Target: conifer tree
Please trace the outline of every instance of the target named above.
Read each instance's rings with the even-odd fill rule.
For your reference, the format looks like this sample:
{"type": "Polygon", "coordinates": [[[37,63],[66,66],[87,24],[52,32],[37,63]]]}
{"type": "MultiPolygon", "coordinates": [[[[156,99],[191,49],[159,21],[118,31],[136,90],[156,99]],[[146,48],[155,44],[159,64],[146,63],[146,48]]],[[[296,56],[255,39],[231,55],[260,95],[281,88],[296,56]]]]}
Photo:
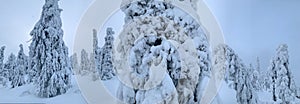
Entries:
{"type": "Polygon", "coordinates": [[[71,68],[68,56],[68,49],[65,44],[63,40],[63,36],[62,23],[60,16],[61,10],[58,5],[58,0],[45,0],[45,4],[44,4],[40,19],[35,25],[33,29],[30,34],[32,36],[32,40],[29,49],[29,53],[30,61],[29,66],[32,71],[31,75],[34,79],[34,83],[36,87],[37,91],[37,95],[41,97],[52,97],[66,93],[70,86],[71,74],[71,68]]]}

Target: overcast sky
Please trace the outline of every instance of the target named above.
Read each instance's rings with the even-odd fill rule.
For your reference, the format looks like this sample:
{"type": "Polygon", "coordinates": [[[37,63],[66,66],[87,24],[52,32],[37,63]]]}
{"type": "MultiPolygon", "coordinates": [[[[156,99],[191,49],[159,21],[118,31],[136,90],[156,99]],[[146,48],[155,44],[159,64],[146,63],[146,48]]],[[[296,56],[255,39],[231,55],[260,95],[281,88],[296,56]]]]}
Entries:
{"type": "MultiPolygon", "coordinates": [[[[0,4],[0,15],[1,13],[0,20],[0,46],[6,45],[5,53],[7,54],[12,52],[16,54],[19,49],[18,45],[22,43],[25,45],[24,48],[25,51],[28,51],[28,46],[30,45],[29,41],[31,37],[29,34],[33,28],[36,23],[40,18],[42,7],[44,4],[44,0],[2,0],[0,4]]],[[[75,35],[76,29],[81,17],[90,4],[94,0],[60,0],[59,5],[63,10],[61,14],[62,21],[63,23],[62,27],[64,31],[64,38],[65,42],[71,51],[73,46],[73,42],[75,35]]],[[[27,54],[29,53],[24,53],[27,54]]]]}
{"type": "MultiPolygon", "coordinates": [[[[286,43],[289,47],[290,63],[290,67],[294,75],[298,79],[300,79],[300,63],[299,65],[300,57],[300,28],[299,30],[300,24],[300,1],[298,0],[233,0],[205,0],[211,10],[217,19],[223,31],[225,38],[226,43],[236,51],[246,64],[255,64],[256,58],[257,56],[261,59],[262,69],[266,69],[270,63],[270,59],[274,55],[279,44],[286,43]]],[[[300,82],[296,80],[296,82],[299,86],[300,82]]]]}
{"type": "MultiPolygon", "coordinates": [[[[205,0],[214,15],[222,28],[226,42],[230,46],[236,51],[246,64],[254,64],[257,56],[261,59],[262,69],[266,69],[270,62],[271,57],[273,56],[278,45],[284,43],[288,44],[290,57],[290,67],[294,73],[294,76],[298,79],[300,79],[300,64],[296,64],[300,61],[300,51],[299,47],[300,41],[300,29],[299,31],[300,23],[300,0],[241,0],[205,0]]],[[[7,54],[12,52],[16,54],[18,51],[18,45],[21,43],[25,45],[25,51],[29,51],[27,47],[30,43],[26,42],[31,39],[29,34],[36,22],[39,20],[44,0],[3,0],[0,4],[0,46],[7,46],[5,53],[7,54]]],[[[61,15],[63,23],[64,39],[70,51],[72,49],[76,29],[81,17],[92,2],[94,0],[61,0],[59,3],[63,11],[61,15]]]]}

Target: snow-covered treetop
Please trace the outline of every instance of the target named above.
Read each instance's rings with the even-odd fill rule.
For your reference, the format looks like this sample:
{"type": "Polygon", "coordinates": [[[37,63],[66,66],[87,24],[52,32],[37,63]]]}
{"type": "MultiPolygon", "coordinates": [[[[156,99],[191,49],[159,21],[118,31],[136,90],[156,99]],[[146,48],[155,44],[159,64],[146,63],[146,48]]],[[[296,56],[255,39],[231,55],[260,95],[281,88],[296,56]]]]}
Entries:
{"type": "Polygon", "coordinates": [[[111,27],[110,27],[106,29],[106,34],[107,34],[105,38],[105,39],[107,42],[106,43],[112,44],[112,43],[114,40],[113,34],[115,34],[115,33],[112,29],[111,27]]]}
{"type": "Polygon", "coordinates": [[[94,52],[96,52],[98,48],[98,41],[97,32],[94,28],[93,30],[93,48],[94,52]]]}
{"type": "Polygon", "coordinates": [[[276,49],[278,58],[281,58],[279,59],[285,62],[288,62],[289,55],[288,54],[288,46],[285,44],[280,44],[282,45],[278,45],[280,46],[276,49]]]}
{"type": "Polygon", "coordinates": [[[17,65],[18,63],[20,67],[20,65],[25,65],[27,63],[26,60],[27,62],[26,57],[24,53],[23,46],[21,43],[19,46],[20,49],[18,53],[17,60],[17,65]]]}
{"type": "Polygon", "coordinates": [[[0,62],[2,60],[3,62],[4,56],[4,51],[6,47],[4,46],[3,45],[0,49],[0,60],[1,58],[0,62]]]}
{"type": "Polygon", "coordinates": [[[31,36],[35,35],[39,36],[43,38],[49,37],[50,36],[46,36],[51,32],[56,34],[50,34],[52,35],[62,35],[63,31],[60,29],[62,26],[62,22],[60,16],[60,12],[61,14],[62,9],[59,8],[58,3],[59,0],[45,0],[45,5],[43,7],[42,14],[39,21],[36,24],[34,28],[31,32],[30,34],[31,36]],[[42,31],[41,27],[46,27],[45,32],[40,32],[38,31],[42,31]],[[55,31],[55,29],[59,29],[59,31],[55,31]]]}
{"type": "Polygon", "coordinates": [[[23,45],[21,43],[19,46],[20,49],[18,54],[20,55],[21,53],[23,55],[24,54],[23,45]]]}

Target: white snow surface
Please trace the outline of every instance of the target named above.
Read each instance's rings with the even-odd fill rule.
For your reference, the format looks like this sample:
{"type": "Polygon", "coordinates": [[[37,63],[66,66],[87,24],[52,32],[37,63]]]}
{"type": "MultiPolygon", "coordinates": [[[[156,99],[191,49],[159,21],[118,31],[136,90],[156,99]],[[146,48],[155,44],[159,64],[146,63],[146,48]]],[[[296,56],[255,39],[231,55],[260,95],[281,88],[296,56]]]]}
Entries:
{"type": "Polygon", "coordinates": [[[77,83],[74,76],[72,78],[72,88],[69,89],[65,94],[59,95],[55,97],[49,98],[42,98],[35,95],[34,92],[35,88],[33,84],[28,84],[18,87],[11,89],[6,87],[0,86],[0,103],[36,103],[55,104],[86,104],[86,102],[79,89],[77,85],[77,83]]]}

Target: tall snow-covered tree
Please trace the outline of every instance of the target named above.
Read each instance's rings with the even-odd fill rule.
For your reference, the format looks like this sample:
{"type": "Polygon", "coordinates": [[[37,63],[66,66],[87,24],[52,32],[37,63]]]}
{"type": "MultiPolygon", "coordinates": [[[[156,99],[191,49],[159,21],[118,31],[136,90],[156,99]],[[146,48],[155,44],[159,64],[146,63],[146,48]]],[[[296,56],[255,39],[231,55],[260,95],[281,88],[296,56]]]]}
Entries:
{"type": "Polygon", "coordinates": [[[99,79],[99,72],[98,72],[101,66],[100,67],[100,62],[102,62],[98,59],[100,58],[99,53],[100,53],[100,49],[98,45],[98,41],[97,32],[94,28],[93,30],[93,51],[90,56],[91,64],[91,68],[92,68],[91,72],[92,76],[92,80],[95,81],[99,79]]]}
{"type": "Polygon", "coordinates": [[[236,91],[236,94],[237,102],[241,104],[253,104],[257,103],[257,98],[256,93],[253,87],[255,87],[252,85],[253,77],[253,70],[252,66],[249,68],[246,67],[242,61],[234,51],[233,49],[232,49],[228,46],[224,44],[220,44],[215,50],[214,52],[217,58],[215,58],[214,63],[215,66],[218,66],[218,68],[222,68],[220,71],[225,74],[224,78],[225,80],[229,85],[232,88],[236,91]]]}
{"type": "Polygon", "coordinates": [[[21,86],[25,84],[26,83],[26,79],[25,79],[27,63],[26,56],[24,53],[23,46],[22,44],[19,45],[20,51],[19,49],[18,55],[16,61],[16,67],[13,71],[13,77],[12,84],[12,88],[19,86],[21,86]]]}
{"type": "Polygon", "coordinates": [[[70,56],[71,66],[73,70],[74,74],[78,74],[79,72],[79,66],[78,62],[77,53],[74,53],[74,54],[70,56]]]}
{"type": "Polygon", "coordinates": [[[243,62],[242,64],[242,61],[234,51],[234,50],[229,47],[229,46],[225,44],[222,44],[218,45],[214,52],[215,53],[220,53],[215,55],[220,57],[220,58],[215,58],[217,59],[223,59],[224,58],[223,62],[214,63],[214,65],[216,65],[221,64],[220,68],[222,68],[221,72],[222,71],[225,71],[225,75],[224,77],[225,81],[229,84],[229,86],[235,90],[237,90],[238,85],[239,81],[238,83],[239,75],[238,77],[239,73],[240,73],[245,70],[245,66],[243,62]],[[219,51],[223,51],[224,52],[219,52],[219,51]]]}
{"type": "MultiPolygon", "coordinates": [[[[137,39],[146,38],[152,35],[157,35],[155,36],[166,38],[167,41],[177,42],[175,50],[171,50],[171,52],[178,51],[182,49],[187,49],[189,52],[180,52],[178,53],[189,54],[184,57],[175,57],[174,53],[170,53],[171,61],[167,60],[168,66],[169,75],[172,79],[173,83],[176,87],[179,98],[179,103],[195,103],[200,102],[201,96],[201,87],[203,87],[201,83],[204,77],[209,76],[211,68],[209,43],[207,35],[201,26],[201,24],[196,21],[196,19],[191,16],[187,13],[183,11],[179,8],[171,4],[172,1],[163,2],[155,0],[151,0],[139,1],[128,3],[131,0],[123,0],[123,5],[121,5],[121,9],[125,14],[125,23],[124,27],[128,30],[124,30],[121,34],[125,34],[119,39],[122,41],[120,46],[115,46],[121,50],[117,50],[125,52],[129,49],[133,47],[137,39]],[[191,49],[196,51],[194,55],[194,51],[188,50],[191,49]],[[183,47],[178,48],[177,44],[178,45],[183,47]],[[187,57],[190,57],[189,61],[187,57]],[[176,62],[178,58],[179,62],[176,62]],[[185,41],[190,41],[190,43],[185,41]],[[181,46],[186,45],[188,46],[181,46]],[[174,77],[179,76],[181,77],[174,77]]],[[[190,1],[180,2],[188,7],[193,7],[190,9],[196,9],[195,5],[198,0],[188,0],[190,1]]],[[[126,56],[126,54],[122,54],[122,55],[126,56]]]]}
{"type": "Polygon", "coordinates": [[[37,92],[36,92],[38,96],[43,97],[52,97],[66,93],[70,86],[71,78],[71,68],[68,56],[68,49],[65,44],[63,40],[63,36],[62,23],[60,16],[62,9],[60,9],[58,4],[58,0],[45,0],[45,3],[43,7],[40,19],[35,25],[33,29],[30,34],[32,36],[32,40],[29,49],[30,65],[30,69],[34,71],[31,74],[34,79],[34,83],[36,87],[37,92]]]}
{"type": "Polygon", "coordinates": [[[114,77],[115,75],[115,71],[114,73],[112,58],[113,58],[112,53],[113,55],[112,51],[114,38],[113,34],[114,36],[114,31],[110,27],[106,29],[105,43],[103,47],[101,48],[102,50],[100,54],[101,66],[99,74],[101,80],[108,80],[114,77]]]}
{"type": "Polygon", "coordinates": [[[276,54],[271,61],[271,65],[269,66],[270,76],[269,76],[271,83],[271,89],[274,101],[286,104],[293,103],[295,97],[296,89],[292,74],[291,70],[289,66],[289,62],[288,47],[286,44],[281,44],[276,50],[276,54]]]}
{"type": "MultiPolygon", "coordinates": [[[[135,41],[143,37],[147,37],[153,35],[166,38],[168,41],[171,40],[174,42],[178,42],[178,45],[189,43],[188,42],[185,41],[192,41],[193,45],[189,44],[185,47],[182,47],[181,49],[193,47],[196,52],[189,50],[186,54],[191,54],[196,55],[189,58],[196,59],[191,62],[187,62],[186,60],[179,60],[181,64],[186,64],[181,66],[178,63],[170,61],[168,63],[168,67],[169,75],[172,79],[173,83],[176,87],[179,97],[179,103],[195,103],[200,102],[201,96],[201,83],[203,78],[210,75],[211,66],[210,59],[210,52],[208,39],[207,35],[199,23],[191,16],[183,11],[179,8],[171,4],[174,1],[163,2],[155,0],[138,1],[127,4],[125,3],[131,0],[123,0],[125,5],[122,5],[121,9],[125,14],[125,23],[124,27],[127,27],[123,32],[124,36],[120,37],[121,42],[120,43],[123,47],[115,46],[121,49],[117,51],[129,51],[127,50],[133,47],[135,41]],[[180,75],[180,77],[173,77],[180,75]]],[[[188,7],[194,4],[198,0],[191,0],[193,1],[182,2],[182,4],[187,3],[188,7]]],[[[176,48],[180,49],[176,45],[176,48]]],[[[180,58],[186,58],[185,56],[180,58]]]]}
{"type": "Polygon", "coordinates": [[[79,73],[82,75],[87,75],[90,69],[90,61],[88,55],[88,54],[83,48],[81,52],[81,57],[80,68],[79,73]]]}

